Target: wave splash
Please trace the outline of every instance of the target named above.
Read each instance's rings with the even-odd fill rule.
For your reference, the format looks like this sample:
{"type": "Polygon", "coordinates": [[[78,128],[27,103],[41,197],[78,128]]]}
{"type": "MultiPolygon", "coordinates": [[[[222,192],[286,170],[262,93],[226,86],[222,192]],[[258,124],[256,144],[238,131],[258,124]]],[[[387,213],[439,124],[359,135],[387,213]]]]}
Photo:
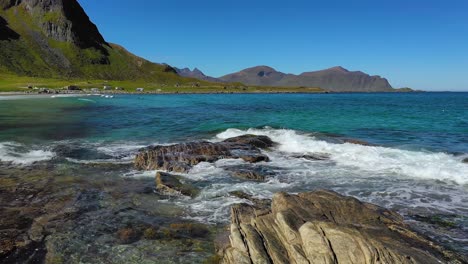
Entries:
{"type": "Polygon", "coordinates": [[[441,180],[444,181],[453,181],[459,184],[468,184],[468,165],[461,162],[461,158],[445,153],[434,153],[417,151],[413,151],[377,146],[366,146],[349,143],[340,144],[327,142],[319,139],[310,134],[301,134],[293,130],[264,128],[266,129],[251,129],[245,130],[233,129],[229,129],[217,135],[217,139],[224,139],[246,134],[265,135],[280,144],[276,149],[282,152],[298,154],[325,153],[330,154],[330,159],[335,162],[339,166],[380,174],[411,177],[415,178],[441,180]]]}
{"type": "Polygon", "coordinates": [[[50,160],[55,157],[55,153],[51,151],[42,149],[33,148],[29,148],[21,144],[13,142],[4,142],[0,144],[0,162],[10,162],[14,164],[21,165],[28,165],[37,162],[50,160]]]}

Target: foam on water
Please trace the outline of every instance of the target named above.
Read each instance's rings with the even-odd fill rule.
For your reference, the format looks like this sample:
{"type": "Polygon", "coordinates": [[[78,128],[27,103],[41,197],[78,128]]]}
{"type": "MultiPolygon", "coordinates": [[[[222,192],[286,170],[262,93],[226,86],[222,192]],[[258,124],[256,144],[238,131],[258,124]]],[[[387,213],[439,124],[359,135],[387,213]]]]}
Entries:
{"type": "Polygon", "coordinates": [[[21,165],[28,165],[40,161],[46,161],[51,159],[56,155],[52,152],[44,149],[28,148],[21,144],[13,142],[4,142],[0,144],[0,161],[5,162],[10,162],[14,164],[21,165]]]}
{"type": "Polygon", "coordinates": [[[141,171],[133,170],[129,172],[128,172],[123,175],[124,177],[137,178],[154,178],[156,174],[157,171],[141,171]]]}
{"type": "Polygon", "coordinates": [[[468,164],[461,163],[458,157],[444,153],[434,153],[413,151],[391,148],[375,146],[366,146],[348,143],[342,144],[329,143],[318,139],[309,134],[300,134],[293,130],[286,130],[265,128],[267,129],[250,129],[246,130],[230,129],[217,135],[217,139],[224,139],[246,134],[264,135],[268,136],[274,141],[279,143],[277,150],[288,153],[299,153],[303,154],[312,153],[327,153],[331,154],[331,159],[339,165],[370,172],[392,174],[427,179],[431,179],[447,181],[454,181],[460,184],[468,184],[468,164]]]}
{"type": "Polygon", "coordinates": [[[250,202],[230,195],[232,191],[240,191],[261,199],[270,199],[275,192],[283,191],[293,193],[323,188],[333,190],[345,195],[351,195],[365,201],[396,210],[401,213],[411,215],[419,213],[443,213],[461,215],[468,214],[467,200],[468,166],[462,163],[460,158],[448,154],[412,151],[393,148],[357,145],[348,143],[336,144],[317,139],[310,134],[302,134],[296,131],[266,128],[245,130],[229,129],[217,135],[212,141],[219,141],[228,138],[247,134],[266,135],[279,144],[271,150],[264,151],[270,158],[270,162],[256,165],[269,167],[276,173],[264,182],[245,181],[233,178],[225,168],[230,166],[247,165],[244,161],[237,159],[225,159],[212,163],[200,163],[183,177],[201,184],[201,193],[193,199],[179,200],[175,203],[188,209],[188,218],[211,223],[223,223],[228,222],[231,204],[250,202]],[[309,154],[312,153],[330,153],[330,160],[315,161],[294,157],[298,154],[309,154]]]}

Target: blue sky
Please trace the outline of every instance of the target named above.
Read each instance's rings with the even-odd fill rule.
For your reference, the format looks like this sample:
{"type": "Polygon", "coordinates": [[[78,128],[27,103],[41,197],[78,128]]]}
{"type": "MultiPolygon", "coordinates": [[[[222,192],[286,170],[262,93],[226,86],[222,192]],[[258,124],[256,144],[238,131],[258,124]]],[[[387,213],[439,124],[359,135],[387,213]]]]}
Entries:
{"type": "Polygon", "coordinates": [[[197,67],[209,75],[216,77],[252,66],[263,65],[271,66],[282,72],[299,74],[305,71],[317,70],[339,65],[351,70],[360,70],[371,74],[386,77],[394,87],[409,87],[426,90],[468,90],[468,0],[351,0],[306,1],[294,0],[285,1],[247,0],[230,1],[148,0],[133,1],[123,0],[79,0],[91,19],[98,27],[107,41],[122,45],[132,52],[154,62],[164,62],[177,67],[197,67]]]}

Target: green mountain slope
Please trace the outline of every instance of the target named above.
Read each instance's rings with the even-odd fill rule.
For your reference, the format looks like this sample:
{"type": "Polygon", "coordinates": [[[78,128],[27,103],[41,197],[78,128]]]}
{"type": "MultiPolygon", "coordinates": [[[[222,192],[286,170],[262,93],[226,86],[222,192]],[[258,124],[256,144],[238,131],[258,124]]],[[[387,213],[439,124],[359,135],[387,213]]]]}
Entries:
{"type": "Polygon", "coordinates": [[[118,45],[107,43],[76,0],[0,0],[0,72],[26,76],[54,78],[73,78],[123,80],[142,79],[164,83],[182,82],[187,81],[176,74],[172,67],[147,61],[130,53],[118,45]]]}

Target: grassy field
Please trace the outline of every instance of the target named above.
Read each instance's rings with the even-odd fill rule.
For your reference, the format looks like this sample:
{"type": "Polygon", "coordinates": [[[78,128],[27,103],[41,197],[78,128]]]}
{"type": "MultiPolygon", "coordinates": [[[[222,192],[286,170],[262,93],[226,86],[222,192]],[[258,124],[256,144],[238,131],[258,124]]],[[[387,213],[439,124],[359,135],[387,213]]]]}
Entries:
{"type": "Polygon", "coordinates": [[[313,88],[273,87],[246,86],[241,84],[221,84],[203,82],[194,80],[191,82],[176,84],[172,82],[166,83],[162,82],[153,82],[145,80],[126,81],[106,80],[59,79],[49,78],[42,78],[18,76],[10,74],[0,74],[0,92],[23,92],[34,91],[27,87],[33,87],[53,89],[61,89],[66,86],[70,85],[74,85],[84,90],[94,88],[98,88],[102,90],[103,86],[120,87],[126,92],[136,92],[136,88],[144,88],[145,92],[180,93],[213,93],[222,92],[229,93],[233,92],[252,93],[271,93],[280,92],[311,93],[324,92],[319,88],[313,88]]]}

